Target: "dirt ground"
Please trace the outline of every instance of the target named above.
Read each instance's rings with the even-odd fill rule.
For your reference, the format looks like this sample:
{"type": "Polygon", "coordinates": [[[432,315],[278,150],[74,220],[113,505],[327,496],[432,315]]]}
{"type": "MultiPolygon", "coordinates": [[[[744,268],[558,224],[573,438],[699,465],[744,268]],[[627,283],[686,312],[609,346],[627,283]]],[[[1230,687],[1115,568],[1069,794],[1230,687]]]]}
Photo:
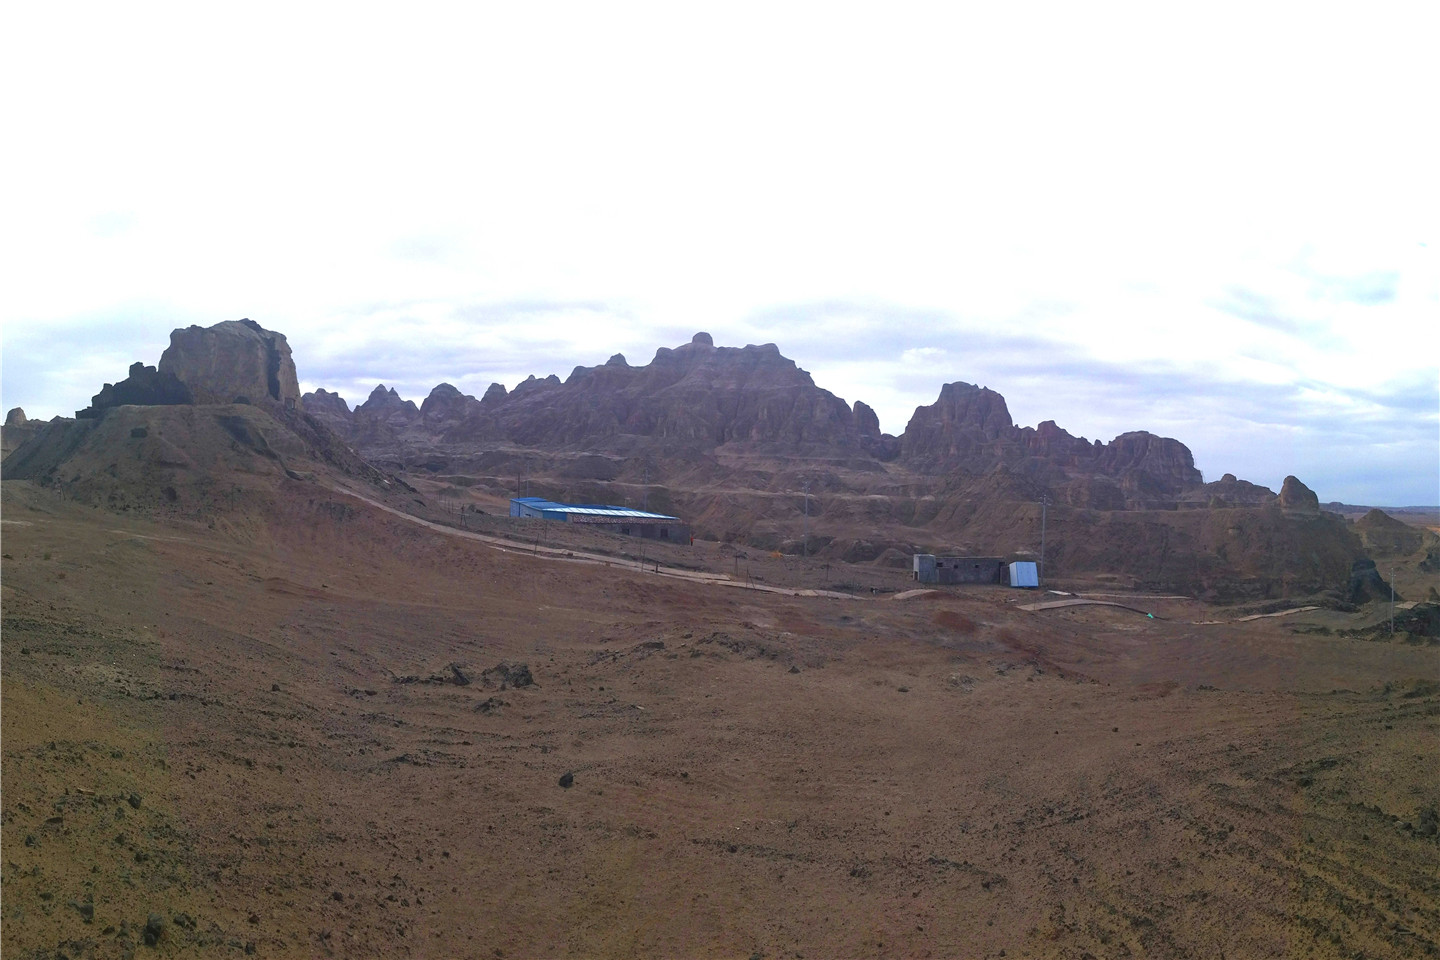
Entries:
{"type": "Polygon", "coordinates": [[[0,952],[9,957],[96,957],[155,956],[738,957],[1433,956],[1440,939],[1440,647],[1343,638],[1333,611],[1244,621],[1189,600],[1129,598],[1126,605],[1020,611],[1035,594],[965,587],[894,599],[907,575],[890,571],[877,592],[845,570],[807,576],[855,587],[846,598],[746,590],[495,546],[416,525],[314,484],[286,483],[266,515],[210,527],[107,513],[11,480],[3,485],[3,715],[3,877],[0,952]]]}

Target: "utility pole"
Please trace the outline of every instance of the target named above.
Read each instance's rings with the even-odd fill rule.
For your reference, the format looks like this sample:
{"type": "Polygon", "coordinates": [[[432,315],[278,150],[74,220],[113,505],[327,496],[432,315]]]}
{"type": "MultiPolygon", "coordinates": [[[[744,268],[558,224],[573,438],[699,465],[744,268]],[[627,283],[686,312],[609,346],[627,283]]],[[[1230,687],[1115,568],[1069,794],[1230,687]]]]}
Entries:
{"type": "Polygon", "coordinates": [[[1048,495],[1042,497],[1040,502],[1042,506],[1042,529],[1040,558],[1038,582],[1043,586],[1044,580],[1045,535],[1047,510],[1048,510],[1049,499],[1048,495]]]}
{"type": "Polygon", "coordinates": [[[811,480],[805,479],[803,487],[805,500],[804,505],[804,517],[802,529],[802,559],[808,559],[808,494],[811,480]]]}

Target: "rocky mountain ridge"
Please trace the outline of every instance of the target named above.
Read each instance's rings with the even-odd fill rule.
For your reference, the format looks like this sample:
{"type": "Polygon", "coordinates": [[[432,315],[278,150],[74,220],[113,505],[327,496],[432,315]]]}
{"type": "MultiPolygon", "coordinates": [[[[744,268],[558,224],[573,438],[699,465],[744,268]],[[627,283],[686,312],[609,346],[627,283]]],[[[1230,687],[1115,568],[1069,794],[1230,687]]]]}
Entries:
{"type": "Polygon", "coordinates": [[[913,552],[1043,558],[1047,574],[1109,578],[1128,585],[1220,597],[1279,597],[1331,592],[1343,602],[1354,565],[1365,557],[1360,539],[1345,519],[1320,509],[1315,494],[1291,476],[1278,494],[1230,475],[1205,484],[1183,443],[1139,430],[1105,442],[1072,436],[1052,421],[1018,428],[999,392],[960,381],[944,385],[935,403],[919,407],[901,437],[882,434],[872,409],[824,390],[773,344],[718,348],[706,333],[634,367],[619,353],[598,367],[576,367],[566,379],[532,376],[512,390],[494,384],[479,400],[441,383],[419,405],[381,384],[357,407],[323,388],[299,397],[294,363],[284,337],[248,320],[177,330],[156,368],[133,364],[126,380],[105,386],[79,418],[36,427],[16,412],[6,434],[31,433],[5,460],[5,477],[30,479],[102,505],[147,504],[204,511],[220,490],[344,477],[422,504],[422,491],[456,503],[513,496],[518,489],[563,500],[629,504],[684,516],[699,537],[785,554],[905,568],[913,552]]]}
{"type": "Polygon", "coordinates": [[[382,385],[353,410],[324,388],[304,396],[306,406],[365,454],[399,465],[440,464],[480,445],[499,444],[650,460],[701,457],[728,450],[784,456],[821,456],[873,465],[895,464],[924,476],[985,475],[1000,470],[1021,479],[1039,496],[1054,495],[1079,505],[1107,509],[1191,501],[1259,502],[1276,494],[1236,480],[1208,491],[1188,449],[1181,442],[1142,431],[1126,432],[1108,443],[1075,437],[1048,420],[1033,428],[1014,425],[1003,395],[962,381],[944,385],[935,403],[917,408],[901,437],[882,434],[874,411],[861,400],[851,405],[821,387],[773,344],[717,348],[708,334],[700,333],[679,348],[660,348],[649,365],[636,367],[617,354],[598,367],[576,366],[567,379],[530,377],[511,392],[494,383],[479,400],[446,383],[438,384],[418,407],[382,385]]]}

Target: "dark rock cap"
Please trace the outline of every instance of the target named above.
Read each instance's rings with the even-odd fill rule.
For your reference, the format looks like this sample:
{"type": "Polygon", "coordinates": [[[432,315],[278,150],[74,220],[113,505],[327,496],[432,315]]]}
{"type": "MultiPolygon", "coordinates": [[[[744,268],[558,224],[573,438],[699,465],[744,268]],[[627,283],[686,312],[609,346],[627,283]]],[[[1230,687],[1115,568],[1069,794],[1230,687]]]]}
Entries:
{"type": "Polygon", "coordinates": [[[1292,475],[1286,477],[1277,499],[1279,503],[1283,508],[1308,512],[1319,512],[1318,496],[1297,478],[1292,475]]]}
{"type": "Polygon", "coordinates": [[[189,386],[168,371],[161,371],[137,361],[130,366],[127,378],[114,384],[106,383],[98,394],[93,396],[91,406],[76,413],[77,418],[84,419],[99,418],[107,409],[127,405],[187,405],[195,402],[196,398],[189,386]]]}

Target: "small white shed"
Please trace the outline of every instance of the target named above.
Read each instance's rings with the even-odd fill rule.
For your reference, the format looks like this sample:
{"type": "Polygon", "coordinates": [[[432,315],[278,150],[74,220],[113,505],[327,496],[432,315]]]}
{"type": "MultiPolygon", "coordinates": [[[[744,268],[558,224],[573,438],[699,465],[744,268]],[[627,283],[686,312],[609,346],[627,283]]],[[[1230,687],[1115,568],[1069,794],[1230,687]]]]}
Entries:
{"type": "Polygon", "coordinates": [[[1033,562],[1011,562],[1009,566],[1009,585],[1013,587],[1032,588],[1038,588],[1038,581],[1037,564],[1033,562]]]}

